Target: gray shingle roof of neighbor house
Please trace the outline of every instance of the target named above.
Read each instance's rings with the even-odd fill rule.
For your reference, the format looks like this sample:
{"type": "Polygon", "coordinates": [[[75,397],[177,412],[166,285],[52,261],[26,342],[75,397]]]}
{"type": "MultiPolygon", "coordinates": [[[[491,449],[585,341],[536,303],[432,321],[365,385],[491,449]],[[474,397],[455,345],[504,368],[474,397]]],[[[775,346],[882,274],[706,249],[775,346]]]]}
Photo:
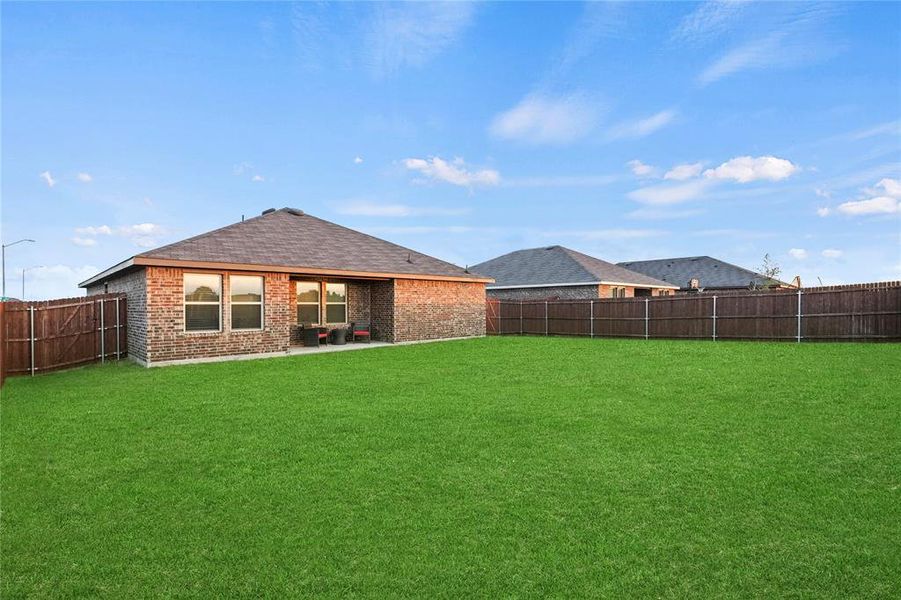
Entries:
{"type": "Polygon", "coordinates": [[[625,262],[617,263],[621,266],[677,285],[681,288],[690,288],[689,281],[694,278],[698,279],[700,288],[749,288],[752,282],[757,286],[786,285],[782,281],[768,279],[748,269],[707,256],[696,256],[651,260],[625,262]]]}
{"type": "Polygon", "coordinates": [[[496,289],[512,287],[551,287],[565,285],[594,284],[623,284],[652,287],[677,288],[677,286],[561,246],[556,246],[527,249],[512,252],[473,266],[470,270],[495,278],[495,283],[487,285],[489,289],[496,289]]]}
{"type": "Polygon", "coordinates": [[[491,278],[486,278],[447,262],[307,214],[297,209],[283,208],[278,210],[267,210],[260,216],[252,218],[136,255],[79,284],[82,288],[100,282],[123,270],[150,265],[219,268],[251,269],[339,276],[365,275],[391,277],[489,282],[491,278]]]}

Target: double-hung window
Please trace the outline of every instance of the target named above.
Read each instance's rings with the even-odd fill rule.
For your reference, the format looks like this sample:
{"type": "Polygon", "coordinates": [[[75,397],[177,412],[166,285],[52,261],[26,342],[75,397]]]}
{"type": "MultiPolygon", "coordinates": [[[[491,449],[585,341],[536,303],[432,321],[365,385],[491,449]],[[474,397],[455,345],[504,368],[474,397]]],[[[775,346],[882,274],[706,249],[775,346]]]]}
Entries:
{"type": "Polygon", "coordinates": [[[296,287],[297,321],[298,324],[318,324],[320,321],[320,282],[298,281],[296,287]]]}
{"type": "Polygon", "coordinates": [[[347,295],[346,284],[342,283],[326,283],[326,322],[329,324],[342,324],[347,322],[347,295]]]}
{"type": "Polygon", "coordinates": [[[230,278],[231,330],[257,330],[262,329],[263,321],[263,308],[264,284],[262,276],[246,276],[232,275],[230,278]]]}
{"type": "Polygon", "coordinates": [[[212,274],[184,273],[184,315],[185,331],[219,331],[221,318],[221,275],[212,274]]]}

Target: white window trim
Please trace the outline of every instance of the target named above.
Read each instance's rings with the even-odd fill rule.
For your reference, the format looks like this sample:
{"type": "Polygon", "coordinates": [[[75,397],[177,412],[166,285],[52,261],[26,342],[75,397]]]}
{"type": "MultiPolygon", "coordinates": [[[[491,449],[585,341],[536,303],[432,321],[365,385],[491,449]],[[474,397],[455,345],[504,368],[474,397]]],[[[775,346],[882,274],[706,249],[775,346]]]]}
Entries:
{"type": "MultiPolygon", "coordinates": [[[[322,282],[299,281],[296,283],[315,283],[318,290],[318,298],[316,302],[300,302],[296,300],[297,294],[297,287],[295,284],[295,302],[296,306],[317,306],[317,321],[313,325],[318,325],[322,320],[322,299],[323,287],[321,283],[322,282]]],[[[295,313],[295,319],[298,317],[295,313]]],[[[297,322],[298,325],[303,323],[297,322]]]]}
{"type": "Polygon", "coordinates": [[[183,311],[183,332],[190,334],[206,334],[221,333],[223,329],[223,316],[222,312],[223,296],[223,278],[221,274],[190,272],[183,272],[183,291],[182,295],[183,311]],[[187,292],[185,288],[186,282],[186,275],[211,275],[219,278],[219,302],[203,301],[190,301],[186,300],[187,292]],[[218,329],[187,330],[187,321],[186,310],[188,305],[218,305],[219,309],[218,324],[218,329]]]}
{"type": "Polygon", "coordinates": [[[229,292],[230,314],[230,323],[232,331],[261,331],[265,329],[265,316],[264,312],[265,294],[265,277],[254,275],[229,275],[229,292]],[[231,288],[232,278],[255,278],[260,280],[261,288],[261,300],[258,302],[236,302],[232,300],[232,286],[231,288]],[[236,305],[240,306],[245,305],[256,305],[258,304],[260,308],[260,327],[239,328],[233,327],[233,312],[230,308],[236,305]]]}
{"type": "Polygon", "coordinates": [[[334,284],[344,286],[344,302],[328,302],[328,288],[329,282],[325,282],[325,315],[326,325],[333,325],[346,324],[348,315],[347,304],[347,300],[348,288],[346,283],[340,282],[331,282],[334,284]],[[328,321],[328,306],[338,306],[340,305],[344,306],[344,312],[345,320],[340,322],[332,322],[328,321]]]}

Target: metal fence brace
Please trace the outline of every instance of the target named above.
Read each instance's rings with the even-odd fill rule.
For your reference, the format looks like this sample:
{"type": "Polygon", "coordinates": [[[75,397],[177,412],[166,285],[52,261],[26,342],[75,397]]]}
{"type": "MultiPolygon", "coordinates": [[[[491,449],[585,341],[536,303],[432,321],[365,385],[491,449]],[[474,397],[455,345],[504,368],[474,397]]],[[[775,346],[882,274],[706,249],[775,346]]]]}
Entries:
{"type": "Polygon", "coordinates": [[[519,314],[520,328],[520,335],[524,335],[523,318],[523,301],[520,301],[519,310],[520,316],[519,314]]]}
{"type": "Polygon", "coordinates": [[[798,305],[797,314],[797,342],[800,343],[801,341],[801,333],[802,311],[802,292],[800,288],[797,293],[797,307],[798,305]]]}
{"type": "Polygon", "coordinates": [[[549,329],[548,324],[548,303],[549,302],[545,301],[545,334],[547,337],[549,329]]]}
{"type": "Polygon", "coordinates": [[[35,306],[29,306],[30,336],[30,375],[34,377],[35,371],[35,339],[34,316],[35,306]]]}
{"type": "Polygon", "coordinates": [[[101,364],[105,363],[105,333],[104,310],[104,301],[101,299],[99,303],[100,307],[100,346],[101,364]]]}
{"type": "Polygon", "coordinates": [[[119,303],[120,299],[117,295],[116,300],[116,360],[119,361],[120,359],[120,309],[119,303]]]}
{"type": "Polygon", "coordinates": [[[713,302],[712,326],[712,338],[715,342],[716,338],[716,323],[717,315],[716,311],[717,301],[717,296],[714,295],[712,298],[713,302]]]}
{"type": "Polygon", "coordinates": [[[594,302],[592,299],[590,302],[590,337],[594,338],[594,302]]]}

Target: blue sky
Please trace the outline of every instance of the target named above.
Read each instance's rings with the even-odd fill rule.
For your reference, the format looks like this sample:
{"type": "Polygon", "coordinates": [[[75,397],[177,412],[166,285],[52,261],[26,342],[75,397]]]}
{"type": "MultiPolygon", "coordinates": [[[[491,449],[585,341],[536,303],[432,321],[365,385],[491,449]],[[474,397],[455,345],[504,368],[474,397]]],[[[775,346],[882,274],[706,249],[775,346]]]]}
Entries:
{"type": "Polygon", "coordinates": [[[4,243],[28,236],[38,241],[8,249],[8,295],[20,296],[22,267],[42,266],[27,273],[29,298],[80,295],[75,283],[138,252],[257,214],[268,207],[292,206],[465,266],[523,247],[561,244],[613,261],[707,254],[756,269],[767,252],[781,265],[786,280],[797,274],[808,284],[901,279],[901,3],[725,3],[190,4],[2,4],[2,231],[4,243]]]}

